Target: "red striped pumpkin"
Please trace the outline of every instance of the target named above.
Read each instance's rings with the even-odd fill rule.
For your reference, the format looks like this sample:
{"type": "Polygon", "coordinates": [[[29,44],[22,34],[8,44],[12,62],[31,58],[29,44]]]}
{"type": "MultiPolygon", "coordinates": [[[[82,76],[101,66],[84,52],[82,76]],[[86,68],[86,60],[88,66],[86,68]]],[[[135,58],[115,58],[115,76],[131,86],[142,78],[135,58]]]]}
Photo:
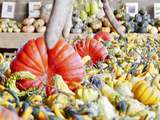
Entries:
{"type": "Polygon", "coordinates": [[[48,50],[45,44],[44,38],[40,37],[35,40],[29,40],[18,53],[16,57],[11,64],[11,68],[12,72],[25,71],[29,71],[35,75],[36,75],[37,79],[35,81],[29,80],[23,80],[17,81],[17,87],[21,90],[25,90],[34,87],[38,87],[42,85],[42,83],[48,84],[47,90],[47,94],[50,95],[51,93],[52,79],[55,74],[60,74],[67,83],[69,84],[73,82],[81,82],[82,79],[84,74],[83,71],[83,64],[80,57],[77,52],[75,52],[74,48],[66,42],[60,39],[56,44],[54,48],[50,50],[48,50]]]}
{"type": "Polygon", "coordinates": [[[84,40],[84,39],[81,40],[76,43],[75,46],[76,51],[78,52],[81,57],[88,56],[86,55],[90,56],[93,63],[96,64],[98,61],[105,60],[107,56],[107,50],[103,45],[102,43],[96,40],[91,38],[87,38],[87,39],[84,40]]]}

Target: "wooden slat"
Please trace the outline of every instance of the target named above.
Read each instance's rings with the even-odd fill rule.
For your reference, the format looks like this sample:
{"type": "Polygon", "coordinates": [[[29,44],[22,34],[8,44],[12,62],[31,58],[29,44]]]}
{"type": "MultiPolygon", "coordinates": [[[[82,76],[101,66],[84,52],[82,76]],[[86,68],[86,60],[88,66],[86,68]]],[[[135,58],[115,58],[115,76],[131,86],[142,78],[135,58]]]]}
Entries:
{"type": "MultiPolygon", "coordinates": [[[[4,50],[5,51],[8,49],[17,49],[19,48],[29,40],[32,39],[36,39],[38,37],[43,36],[43,33],[0,33],[0,49],[4,50]]],[[[66,40],[71,40],[77,38],[77,39],[81,37],[79,36],[83,36],[80,34],[70,34],[67,39],[64,40],[68,41],[66,40]]],[[[82,35],[85,36],[87,35],[82,35]]]]}
{"type": "Polygon", "coordinates": [[[43,35],[44,34],[38,33],[0,33],[0,48],[18,48],[20,47],[30,39],[34,39],[43,35]]]}

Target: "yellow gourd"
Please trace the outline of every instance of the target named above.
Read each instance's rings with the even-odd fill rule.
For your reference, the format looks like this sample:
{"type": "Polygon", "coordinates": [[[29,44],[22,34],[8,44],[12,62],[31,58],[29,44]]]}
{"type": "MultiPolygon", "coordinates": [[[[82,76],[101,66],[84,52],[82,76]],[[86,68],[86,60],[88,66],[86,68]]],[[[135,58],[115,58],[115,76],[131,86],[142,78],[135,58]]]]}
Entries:
{"type": "Polygon", "coordinates": [[[143,104],[148,105],[152,105],[156,104],[160,102],[160,94],[158,90],[153,88],[154,87],[149,86],[145,81],[141,80],[142,81],[138,81],[133,87],[132,91],[134,94],[135,98],[143,103],[143,104]]]}
{"type": "Polygon", "coordinates": [[[91,59],[91,57],[90,56],[86,56],[82,58],[82,61],[84,65],[88,63],[91,59]]]}
{"type": "Polygon", "coordinates": [[[81,88],[77,90],[76,94],[77,98],[82,100],[86,102],[93,101],[97,99],[99,95],[98,91],[94,88],[90,87],[86,87],[88,86],[81,88]]]}

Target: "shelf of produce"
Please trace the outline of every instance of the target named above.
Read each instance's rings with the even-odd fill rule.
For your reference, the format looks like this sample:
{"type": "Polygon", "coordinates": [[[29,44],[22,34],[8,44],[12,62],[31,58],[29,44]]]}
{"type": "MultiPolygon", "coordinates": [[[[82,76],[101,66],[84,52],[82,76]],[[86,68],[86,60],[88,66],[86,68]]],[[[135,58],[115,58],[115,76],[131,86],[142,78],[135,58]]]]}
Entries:
{"type": "MultiPolygon", "coordinates": [[[[39,37],[43,35],[43,33],[0,33],[0,49],[15,49],[19,48],[25,43],[29,40],[32,39],[39,37]]],[[[78,38],[77,39],[81,36],[83,35],[80,34],[70,34],[68,38],[68,40],[74,39],[78,38]]],[[[140,37],[142,36],[146,37],[152,35],[147,33],[146,34],[142,34],[132,33],[140,37]]],[[[158,39],[160,36],[160,35],[158,35],[158,39]]],[[[83,36],[85,36],[84,34],[83,36]]],[[[111,35],[112,37],[112,34],[111,35]]]]}
{"type": "Polygon", "coordinates": [[[18,48],[20,47],[30,39],[34,39],[35,38],[44,35],[41,33],[0,33],[0,48],[3,49],[3,48],[7,49],[18,48]]]}
{"type": "MultiPolygon", "coordinates": [[[[43,35],[43,33],[0,33],[0,49],[16,49],[20,47],[29,40],[32,39],[39,37],[43,35]]],[[[79,37],[80,36],[82,35],[78,34],[70,34],[68,38],[69,39],[74,39],[79,37]]]]}

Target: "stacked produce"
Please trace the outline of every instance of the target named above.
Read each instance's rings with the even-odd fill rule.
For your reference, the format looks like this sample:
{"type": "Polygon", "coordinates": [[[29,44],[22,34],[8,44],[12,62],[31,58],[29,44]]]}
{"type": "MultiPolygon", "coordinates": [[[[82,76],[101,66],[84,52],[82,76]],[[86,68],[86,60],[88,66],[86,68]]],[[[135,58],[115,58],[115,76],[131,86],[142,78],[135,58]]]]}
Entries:
{"type": "Polygon", "coordinates": [[[11,33],[14,32],[18,33],[21,32],[22,24],[21,23],[16,21],[17,20],[5,19],[0,19],[0,32],[7,32],[11,33]]]}
{"type": "Polygon", "coordinates": [[[22,24],[24,25],[22,29],[23,32],[30,33],[36,32],[43,33],[47,30],[46,29],[45,23],[43,19],[39,19],[35,20],[34,18],[27,18],[23,20],[22,24]]]}
{"type": "Polygon", "coordinates": [[[136,14],[134,18],[130,18],[130,16],[127,21],[127,25],[130,32],[145,33],[149,32],[150,33],[156,33],[158,32],[156,27],[154,27],[154,23],[153,19],[150,18],[152,17],[143,10],[140,10],[138,14],[136,14]]]}
{"type": "Polygon", "coordinates": [[[155,34],[158,33],[158,21],[151,18],[151,15],[146,12],[147,11],[140,9],[142,10],[139,10],[138,14],[137,14],[133,17],[126,13],[126,10],[125,5],[121,5],[119,8],[114,11],[115,16],[123,26],[124,28],[125,26],[124,31],[125,29],[127,33],[151,33],[155,34]],[[156,26],[155,24],[156,21],[156,26]]]}
{"type": "MultiPolygon", "coordinates": [[[[73,22],[73,26],[71,32],[72,33],[76,34],[87,33],[96,33],[100,31],[102,31],[108,33],[115,32],[114,28],[110,25],[110,23],[106,17],[105,17],[103,9],[103,4],[98,0],[88,0],[85,2],[84,0],[81,4],[81,2],[75,3],[74,11],[72,20],[73,22]]],[[[142,9],[133,17],[126,13],[126,8],[124,4],[123,3],[120,7],[113,11],[116,18],[120,23],[123,31],[124,31],[127,33],[150,33],[155,34],[159,32],[160,32],[160,24],[159,20],[158,20],[151,18],[151,15],[146,12],[146,11],[142,9]]]]}
{"type": "MultiPolygon", "coordinates": [[[[74,9],[72,19],[73,25],[71,31],[71,33],[77,34],[86,33],[96,33],[100,31],[102,31],[108,33],[115,32],[114,28],[111,25],[109,21],[105,16],[103,8],[103,5],[100,0],[90,0],[84,1],[78,0],[80,1],[75,1],[74,5],[74,9]]],[[[126,10],[125,5],[122,4],[119,8],[114,11],[114,14],[116,18],[120,23],[123,31],[127,32],[128,33],[152,33],[154,34],[160,32],[160,24],[159,20],[155,19],[155,20],[151,18],[151,16],[144,10],[139,10],[138,14],[137,14],[133,17],[129,16],[126,12],[126,10]]],[[[46,25],[48,21],[50,14],[52,6],[51,4],[47,4],[43,6],[42,5],[41,14],[41,15],[39,19],[30,18],[26,18],[22,21],[18,21],[10,19],[1,19],[0,22],[0,32],[19,32],[34,33],[32,32],[44,33],[46,29],[46,25]]]]}
{"type": "Polygon", "coordinates": [[[77,1],[77,4],[75,1],[75,5],[73,15],[72,22],[73,20],[73,26],[71,30],[71,33],[77,34],[86,33],[90,33],[94,32],[95,33],[101,31],[103,31],[109,33],[112,31],[114,31],[108,20],[105,16],[105,14],[102,7],[103,7],[103,4],[98,0],[90,0],[85,2],[83,1],[82,3],[77,1]]]}
{"type": "Polygon", "coordinates": [[[44,33],[46,29],[46,25],[47,23],[51,12],[52,4],[44,4],[41,9],[41,13],[40,18],[36,19],[32,18],[25,18],[24,20],[20,21],[15,20],[11,19],[0,19],[0,32],[6,32],[13,33],[13,32],[17,33],[22,32],[31,33],[36,32],[40,33],[44,33]]]}
{"type": "MultiPolygon", "coordinates": [[[[0,98],[0,105],[6,108],[13,112],[10,116],[15,116],[16,114],[20,117],[26,120],[32,119],[45,120],[66,120],[64,119],[72,120],[76,120],[80,119],[85,120],[110,120],[114,119],[121,120],[131,119],[138,120],[154,119],[156,120],[160,119],[159,113],[160,111],[160,95],[159,72],[160,68],[159,49],[159,43],[152,35],[143,36],[139,36],[136,34],[129,34],[126,39],[121,39],[115,34],[111,34],[114,36],[109,40],[103,40],[104,37],[99,34],[99,36],[83,38],[85,40],[75,41],[75,48],[82,57],[83,65],[84,63],[85,74],[82,83],[68,82],[70,81],[65,78],[71,75],[78,76],[79,72],[73,73],[69,70],[65,71],[66,68],[60,67],[58,65],[63,58],[54,58],[58,69],[63,71],[65,74],[60,75],[56,73],[52,79],[53,84],[49,84],[55,89],[48,97],[45,91],[46,85],[46,81],[43,82],[42,87],[33,83],[28,89],[27,82],[24,83],[20,81],[37,82],[36,76],[39,76],[39,81],[41,77],[46,77],[41,73],[46,71],[47,66],[43,67],[41,65],[40,59],[34,59],[35,55],[43,55],[42,65],[45,61],[45,52],[42,53],[42,39],[35,42],[31,41],[25,45],[12,64],[12,70],[17,71],[12,73],[5,71],[10,71],[9,62],[4,60],[2,55],[0,58],[0,86],[1,93],[0,98]],[[41,51],[34,53],[30,52],[30,57],[27,57],[29,46],[32,46],[32,50],[36,50],[37,48],[41,51]],[[25,68],[29,71],[19,71],[25,68]],[[75,86],[74,90],[70,90],[69,88],[73,88],[73,84],[75,86]],[[36,49],[33,45],[37,45],[36,49]],[[21,90],[17,89],[21,87],[21,90]]],[[[71,66],[77,65],[80,63],[76,63],[73,59],[71,66]]],[[[66,43],[64,49],[68,49],[66,43]]],[[[62,41],[57,45],[62,45],[62,41]]],[[[64,52],[56,53],[60,55],[64,52]]],[[[2,112],[8,112],[6,110],[2,112]]]]}
{"type": "Polygon", "coordinates": [[[13,32],[17,33],[21,32],[32,33],[34,32],[43,33],[46,31],[46,24],[43,19],[37,19],[37,20],[33,18],[27,18],[25,19],[21,22],[19,22],[15,20],[9,19],[0,19],[0,32],[6,32],[13,33],[13,32]]]}
{"type": "MultiPolygon", "coordinates": [[[[76,3],[75,1],[75,4],[72,21],[73,21],[73,26],[71,30],[71,33],[77,34],[86,33],[96,33],[100,31],[102,31],[108,33],[115,32],[114,28],[110,25],[110,23],[107,18],[106,19],[102,6],[103,8],[103,4],[98,0],[91,0],[87,1],[79,2],[76,3]]],[[[116,18],[120,23],[122,28],[121,29],[126,32],[129,33],[152,33],[154,34],[158,32],[159,22],[153,19],[151,17],[145,10],[139,10],[138,14],[137,14],[133,17],[132,17],[126,13],[126,9],[125,5],[122,4],[119,8],[114,11],[114,14],[116,18]],[[157,24],[155,26],[155,21],[156,21],[157,24]]]]}
{"type": "Polygon", "coordinates": [[[51,12],[52,4],[44,4],[41,9],[41,14],[39,19],[29,18],[25,18],[24,20],[20,21],[15,20],[11,19],[0,19],[0,32],[6,32],[13,33],[13,32],[17,33],[22,32],[31,33],[36,32],[40,33],[44,33],[46,29],[46,25],[47,23],[51,12]]]}

